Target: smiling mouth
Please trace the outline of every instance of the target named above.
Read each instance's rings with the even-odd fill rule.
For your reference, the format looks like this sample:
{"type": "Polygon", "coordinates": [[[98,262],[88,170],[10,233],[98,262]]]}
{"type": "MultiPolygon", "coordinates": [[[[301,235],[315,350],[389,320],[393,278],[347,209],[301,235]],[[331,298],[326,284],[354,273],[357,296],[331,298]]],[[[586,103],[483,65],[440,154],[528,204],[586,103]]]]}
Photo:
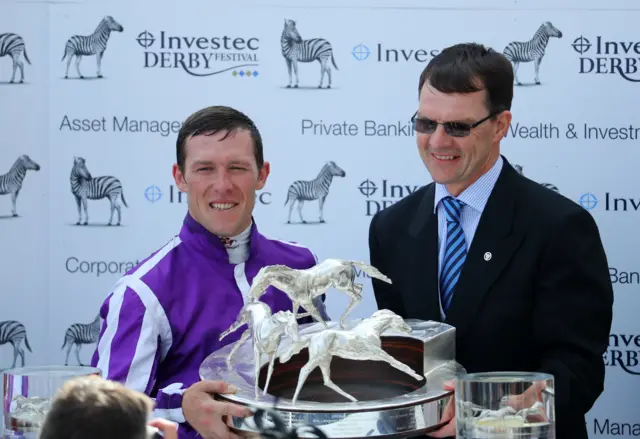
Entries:
{"type": "Polygon", "coordinates": [[[238,203],[210,203],[209,206],[215,210],[222,211],[230,210],[231,209],[236,206],[237,206],[238,203]]]}
{"type": "Polygon", "coordinates": [[[443,161],[451,161],[456,159],[460,157],[459,156],[453,155],[444,155],[432,153],[432,156],[438,160],[443,161]]]}

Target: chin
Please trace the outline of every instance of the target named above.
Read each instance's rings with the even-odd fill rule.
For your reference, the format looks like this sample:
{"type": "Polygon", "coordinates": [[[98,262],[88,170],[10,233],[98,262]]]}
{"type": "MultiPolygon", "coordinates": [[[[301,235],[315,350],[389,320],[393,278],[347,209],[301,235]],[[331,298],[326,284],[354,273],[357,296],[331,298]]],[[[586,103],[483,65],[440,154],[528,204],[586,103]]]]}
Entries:
{"type": "Polygon", "coordinates": [[[429,169],[430,174],[432,178],[435,182],[443,184],[447,184],[455,180],[455,175],[449,172],[444,172],[436,167],[429,169]]]}

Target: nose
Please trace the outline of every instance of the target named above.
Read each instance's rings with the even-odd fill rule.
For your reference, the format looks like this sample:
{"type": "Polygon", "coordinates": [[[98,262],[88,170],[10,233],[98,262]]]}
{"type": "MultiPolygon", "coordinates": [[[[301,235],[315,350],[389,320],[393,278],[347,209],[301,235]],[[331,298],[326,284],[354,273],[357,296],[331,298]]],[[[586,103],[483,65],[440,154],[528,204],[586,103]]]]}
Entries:
{"type": "Polygon", "coordinates": [[[428,145],[438,148],[439,147],[444,147],[449,146],[452,140],[450,136],[446,132],[442,125],[438,125],[434,133],[430,135],[428,145]]]}
{"type": "Polygon", "coordinates": [[[226,192],[230,191],[233,186],[229,175],[226,171],[222,170],[223,171],[216,172],[213,178],[212,182],[215,189],[220,192],[226,192]]]}

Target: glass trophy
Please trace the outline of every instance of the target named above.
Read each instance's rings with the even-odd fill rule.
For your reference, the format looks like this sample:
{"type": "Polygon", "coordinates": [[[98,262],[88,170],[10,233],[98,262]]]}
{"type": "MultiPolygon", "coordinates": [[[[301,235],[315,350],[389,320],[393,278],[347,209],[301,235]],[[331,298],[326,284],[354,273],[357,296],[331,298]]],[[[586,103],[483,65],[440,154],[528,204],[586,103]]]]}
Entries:
{"type": "Polygon", "coordinates": [[[540,373],[510,372],[493,372],[489,373],[475,373],[459,375],[456,380],[455,394],[457,439],[555,439],[554,379],[552,375],[540,373]]]}
{"type": "Polygon", "coordinates": [[[52,398],[65,382],[72,378],[80,376],[95,375],[101,376],[101,371],[97,368],[80,366],[32,366],[6,370],[2,372],[3,378],[2,398],[3,410],[3,424],[2,439],[33,439],[37,438],[50,404],[52,398]]]}

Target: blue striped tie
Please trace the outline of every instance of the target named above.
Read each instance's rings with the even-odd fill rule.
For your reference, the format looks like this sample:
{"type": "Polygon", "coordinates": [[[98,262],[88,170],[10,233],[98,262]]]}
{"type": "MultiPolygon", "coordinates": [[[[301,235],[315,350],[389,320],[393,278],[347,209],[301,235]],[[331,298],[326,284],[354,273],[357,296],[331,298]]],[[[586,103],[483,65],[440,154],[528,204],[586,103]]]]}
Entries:
{"type": "Polygon", "coordinates": [[[446,213],[447,229],[447,237],[445,250],[441,268],[440,283],[440,287],[441,301],[443,309],[446,312],[450,305],[455,286],[460,276],[467,252],[467,248],[464,234],[460,222],[460,212],[464,203],[451,197],[446,197],[442,200],[444,209],[446,213]]]}

